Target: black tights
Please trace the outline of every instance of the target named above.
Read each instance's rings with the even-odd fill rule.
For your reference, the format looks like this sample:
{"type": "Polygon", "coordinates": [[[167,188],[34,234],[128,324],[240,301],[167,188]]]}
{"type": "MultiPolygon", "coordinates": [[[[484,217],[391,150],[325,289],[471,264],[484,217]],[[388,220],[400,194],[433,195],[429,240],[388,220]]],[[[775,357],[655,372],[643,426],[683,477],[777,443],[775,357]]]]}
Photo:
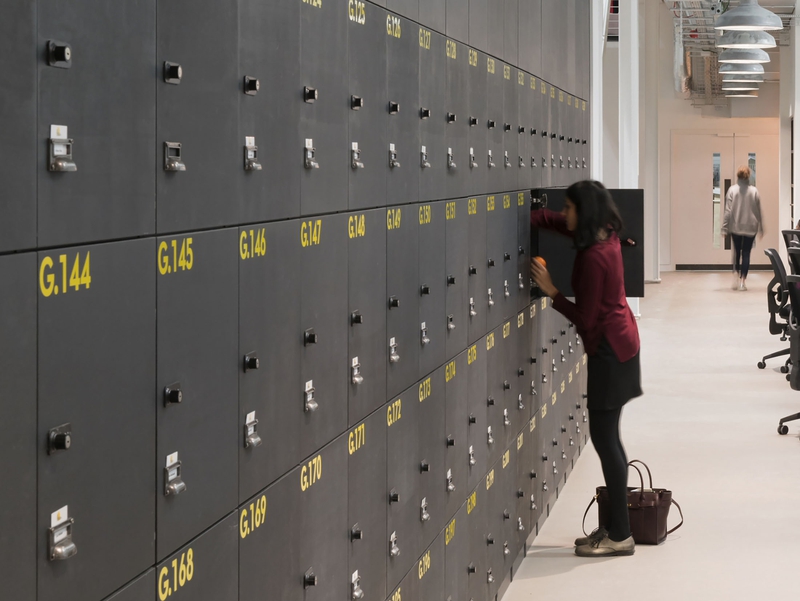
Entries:
{"type": "Polygon", "coordinates": [[[755,236],[748,236],[732,234],[732,238],[734,245],[734,269],[742,278],[746,278],[749,272],[751,251],[754,242],[755,236]]]}
{"type": "Polygon", "coordinates": [[[609,532],[609,539],[617,542],[627,539],[631,534],[627,503],[627,456],[620,437],[619,426],[622,408],[610,410],[589,410],[590,435],[594,446],[600,458],[610,503],[610,523],[602,524],[609,532]]]}

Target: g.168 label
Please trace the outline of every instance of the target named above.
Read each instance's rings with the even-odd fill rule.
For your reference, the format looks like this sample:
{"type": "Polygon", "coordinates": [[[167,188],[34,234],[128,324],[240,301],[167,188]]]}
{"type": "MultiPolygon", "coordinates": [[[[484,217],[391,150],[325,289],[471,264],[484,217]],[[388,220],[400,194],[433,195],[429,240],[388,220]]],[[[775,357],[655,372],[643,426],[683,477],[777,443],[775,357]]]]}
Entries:
{"type": "Polygon", "coordinates": [[[187,584],[192,580],[194,572],[194,553],[192,548],[181,554],[180,561],[177,557],[171,561],[172,573],[167,565],[163,566],[160,571],[158,581],[158,593],[160,601],[165,601],[169,597],[187,584]]]}

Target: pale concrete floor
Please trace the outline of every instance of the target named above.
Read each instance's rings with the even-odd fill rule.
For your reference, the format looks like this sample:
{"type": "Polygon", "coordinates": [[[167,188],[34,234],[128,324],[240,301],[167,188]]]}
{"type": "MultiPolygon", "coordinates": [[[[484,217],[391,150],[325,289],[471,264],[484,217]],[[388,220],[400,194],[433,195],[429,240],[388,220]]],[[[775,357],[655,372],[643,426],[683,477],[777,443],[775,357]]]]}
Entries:
{"type": "MultiPolygon", "coordinates": [[[[642,600],[652,601],[798,599],[800,577],[800,422],[791,423],[788,436],[777,435],[778,418],[800,411],[800,393],[791,390],[775,359],[762,371],[755,366],[762,356],[788,345],[769,335],[765,288],[772,274],[751,273],[747,292],[732,292],[728,273],[665,273],[661,284],[647,285],[640,323],[644,396],[632,401],[623,414],[622,432],[629,458],[643,459],[654,472],[654,486],[671,488],[682,508],[687,522],[661,546],[638,546],[633,557],[586,560],[573,555],[572,541],[579,535],[582,514],[602,479],[599,462],[591,444],[587,446],[502,601],[543,600],[642,600]]],[[[587,520],[587,530],[597,525],[595,509],[587,520]]],[[[669,520],[675,525],[678,516],[673,507],[669,520]]]]}

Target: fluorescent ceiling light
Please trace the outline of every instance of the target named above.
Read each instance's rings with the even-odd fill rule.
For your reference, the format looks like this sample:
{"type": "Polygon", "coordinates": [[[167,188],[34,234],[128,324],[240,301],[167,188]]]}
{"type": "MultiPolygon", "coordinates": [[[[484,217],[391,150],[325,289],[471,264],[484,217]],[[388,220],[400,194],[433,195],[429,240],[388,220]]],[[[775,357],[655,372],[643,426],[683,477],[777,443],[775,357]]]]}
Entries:
{"type": "Polygon", "coordinates": [[[754,92],[733,92],[735,93],[726,94],[725,97],[728,98],[758,98],[758,93],[754,92]]]}
{"type": "Polygon", "coordinates": [[[767,9],[760,7],[757,0],[741,0],[740,5],[727,11],[716,20],[715,29],[722,30],[747,31],[768,31],[779,30],[783,28],[781,18],[767,9]]]}
{"type": "Polygon", "coordinates": [[[717,48],[760,49],[776,47],[776,42],[774,37],[765,31],[726,31],[717,42],[717,48]]]}
{"type": "Polygon", "coordinates": [[[726,92],[733,91],[756,91],[759,89],[757,85],[735,84],[730,85],[723,85],[722,91],[726,92]]]}
{"type": "Polygon", "coordinates": [[[718,57],[718,63],[744,64],[757,63],[767,63],[771,60],[768,54],[763,49],[745,49],[731,48],[722,51],[718,57]]]}
{"type": "Polygon", "coordinates": [[[764,74],[764,68],[762,64],[749,63],[747,64],[734,64],[728,63],[726,64],[722,64],[719,72],[724,75],[726,74],[730,75],[733,74],[737,75],[758,74],[764,74]]]}
{"type": "Polygon", "coordinates": [[[759,75],[724,75],[723,78],[723,84],[732,83],[763,83],[764,81],[763,76],[759,75]]]}

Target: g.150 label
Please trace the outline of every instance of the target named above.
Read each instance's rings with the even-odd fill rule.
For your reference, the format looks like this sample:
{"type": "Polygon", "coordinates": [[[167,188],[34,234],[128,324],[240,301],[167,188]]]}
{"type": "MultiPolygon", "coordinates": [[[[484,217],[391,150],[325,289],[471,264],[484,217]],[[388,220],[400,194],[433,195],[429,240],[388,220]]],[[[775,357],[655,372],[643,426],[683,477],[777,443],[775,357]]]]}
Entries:
{"type": "Polygon", "coordinates": [[[90,288],[91,280],[90,252],[87,252],[81,268],[81,260],[80,253],[76,253],[70,269],[70,261],[68,255],[62,254],[58,256],[58,262],[61,270],[56,271],[53,257],[45,256],[40,264],[39,277],[40,291],[44,297],[49,297],[54,294],[68,293],[70,286],[75,291],[90,288]],[[60,283],[56,283],[58,279],[60,274],[60,283]]]}

